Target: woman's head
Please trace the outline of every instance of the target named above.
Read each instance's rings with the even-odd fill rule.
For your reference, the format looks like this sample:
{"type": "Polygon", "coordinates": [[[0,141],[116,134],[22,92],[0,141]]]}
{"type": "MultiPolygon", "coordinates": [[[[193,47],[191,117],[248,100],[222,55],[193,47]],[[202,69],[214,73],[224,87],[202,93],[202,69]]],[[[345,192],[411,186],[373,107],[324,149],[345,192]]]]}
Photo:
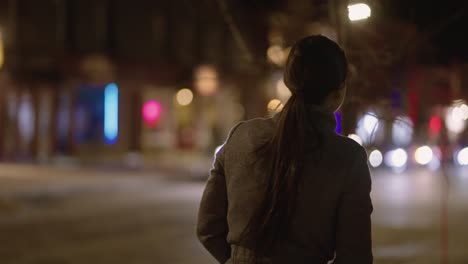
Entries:
{"type": "Polygon", "coordinates": [[[284,75],[285,84],[291,90],[292,94],[304,100],[305,104],[320,105],[329,108],[333,111],[340,107],[344,99],[345,91],[345,83],[347,72],[347,59],[342,49],[334,42],[323,36],[308,36],[297,42],[292,48],[288,58],[284,75]]]}

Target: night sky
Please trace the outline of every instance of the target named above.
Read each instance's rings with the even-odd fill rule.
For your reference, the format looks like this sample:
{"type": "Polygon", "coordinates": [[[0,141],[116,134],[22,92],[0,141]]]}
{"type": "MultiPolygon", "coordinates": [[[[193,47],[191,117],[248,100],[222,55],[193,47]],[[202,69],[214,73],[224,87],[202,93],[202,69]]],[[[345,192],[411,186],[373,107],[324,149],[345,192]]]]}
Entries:
{"type": "Polygon", "coordinates": [[[425,0],[390,0],[390,4],[391,14],[406,21],[417,25],[422,32],[431,36],[432,45],[436,48],[436,59],[443,62],[459,61],[468,62],[468,0],[447,0],[443,1],[425,0]]]}

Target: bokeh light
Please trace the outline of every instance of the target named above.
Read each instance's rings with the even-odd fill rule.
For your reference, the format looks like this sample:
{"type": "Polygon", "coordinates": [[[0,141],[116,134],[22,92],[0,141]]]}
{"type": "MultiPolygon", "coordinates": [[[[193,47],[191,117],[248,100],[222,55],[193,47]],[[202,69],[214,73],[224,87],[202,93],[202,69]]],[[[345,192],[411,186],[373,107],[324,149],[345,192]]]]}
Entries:
{"type": "Polygon", "coordinates": [[[371,15],[371,9],[368,5],[363,3],[358,3],[360,4],[356,4],[350,5],[348,7],[348,16],[351,21],[354,21],[366,19],[370,17],[371,15]]]}
{"type": "Polygon", "coordinates": [[[394,143],[398,146],[408,146],[411,142],[413,138],[414,126],[412,121],[409,117],[405,116],[400,116],[395,119],[395,120],[393,124],[392,131],[392,139],[394,143]]]}
{"type": "Polygon", "coordinates": [[[383,157],[382,153],[378,150],[374,150],[370,153],[369,158],[369,163],[372,167],[376,168],[380,166],[383,162],[383,157]]]}
{"type": "Polygon", "coordinates": [[[118,87],[115,83],[111,83],[106,86],[104,92],[104,137],[107,144],[115,144],[118,138],[119,116],[118,114],[119,110],[119,91],[118,87]]]}
{"type": "Polygon", "coordinates": [[[145,125],[151,128],[156,126],[158,122],[161,115],[162,109],[161,105],[158,101],[154,100],[151,100],[146,102],[143,106],[142,111],[142,115],[145,125]]]}
{"type": "Polygon", "coordinates": [[[193,92],[189,89],[185,88],[180,90],[179,90],[176,95],[176,100],[178,104],[182,106],[186,106],[191,104],[193,100],[193,92]]]}
{"type": "Polygon", "coordinates": [[[468,165],[468,147],[466,147],[459,151],[456,155],[456,160],[459,165],[466,166],[468,165]]]}
{"type": "Polygon", "coordinates": [[[18,131],[19,135],[24,143],[28,144],[32,141],[34,137],[36,117],[35,115],[34,108],[31,96],[32,95],[26,94],[21,97],[18,107],[17,106],[18,112],[18,131]]]}
{"type": "Polygon", "coordinates": [[[466,121],[468,117],[466,117],[464,112],[465,107],[462,106],[464,105],[455,105],[453,106],[448,108],[446,114],[445,118],[445,123],[448,130],[453,133],[456,134],[463,132],[466,127],[466,121]]]}
{"type": "Polygon", "coordinates": [[[358,122],[356,130],[356,134],[362,139],[363,143],[368,144],[372,144],[375,140],[378,129],[379,131],[380,125],[379,120],[377,116],[374,112],[368,112],[363,115],[358,122]]]}
{"type": "Polygon", "coordinates": [[[468,120],[468,105],[464,104],[463,103],[460,107],[459,105],[459,108],[461,112],[462,116],[464,120],[468,120]]]}
{"type": "Polygon", "coordinates": [[[284,64],[286,60],[286,54],[282,47],[278,45],[272,45],[274,46],[270,46],[267,50],[267,56],[270,62],[271,62],[274,64],[279,66],[284,65],[284,64]]]}
{"type": "Polygon", "coordinates": [[[387,152],[384,160],[386,165],[393,168],[398,168],[398,169],[402,168],[406,166],[408,160],[408,156],[407,152],[403,149],[400,148],[387,152]]]}
{"type": "Polygon", "coordinates": [[[290,98],[291,94],[291,92],[287,86],[285,84],[283,79],[281,77],[281,79],[277,81],[276,87],[277,97],[283,101],[287,101],[290,98]]]}
{"type": "Polygon", "coordinates": [[[432,150],[429,146],[424,146],[417,148],[415,152],[415,156],[414,157],[416,162],[421,165],[427,165],[433,160],[434,154],[432,150]]]}
{"type": "Polygon", "coordinates": [[[273,112],[279,112],[283,109],[284,105],[282,103],[279,99],[274,99],[270,100],[267,106],[268,111],[273,112]]]}
{"type": "Polygon", "coordinates": [[[441,118],[440,118],[436,116],[432,116],[429,123],[429,127],[431,131],[432,132],[436,134],[439,133],[442,128],[442,122],[441,118]]]}
{"type": "Polygon", "coordinates": [[[209,96],[213,95],[217,92],[219,83],[217,70],[213,66],[209,65],[202,65],[195,69],[194,76],[194,81],[195,79],[194,85],[197,91],[203,96],[209,96]]]}
{"type": "Polygon", "coordinates": [[[378,128],[379,122],[378,118],[372,113],[368,113],[370,114],[366,114],[363,119],[363,127],[368,134],[372,134],[378,128]]]}
{"type": "Polygon", "coordinates": [[[441,162],[439,158],[435,156],[434,156],[430,163],[428,164],[428,168],[432,171],[437,171],[441,166],[441,162]]]}

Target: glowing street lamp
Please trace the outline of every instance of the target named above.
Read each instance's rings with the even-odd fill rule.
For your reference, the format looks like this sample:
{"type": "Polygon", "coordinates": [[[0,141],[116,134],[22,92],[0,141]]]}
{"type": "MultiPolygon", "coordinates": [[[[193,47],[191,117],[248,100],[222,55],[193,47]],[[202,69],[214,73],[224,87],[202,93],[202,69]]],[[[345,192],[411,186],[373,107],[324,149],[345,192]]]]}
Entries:
{"type": "Polygon", "coordinates": [[[353,4],[348,6],[348,16],[351,21],[355,21],[367,19],[371,16],[371,9],[367,4],[361,3],[357,3],[359,4],[353,4]]]}
{"type": "Polygon", "coordinates": [[[179,105],[183,106],[187,106],[191,104],[193,100],[194,95],[190,89],[185,88],[180,90],[179,90],[176,95],[176,100],[179,105]]]}

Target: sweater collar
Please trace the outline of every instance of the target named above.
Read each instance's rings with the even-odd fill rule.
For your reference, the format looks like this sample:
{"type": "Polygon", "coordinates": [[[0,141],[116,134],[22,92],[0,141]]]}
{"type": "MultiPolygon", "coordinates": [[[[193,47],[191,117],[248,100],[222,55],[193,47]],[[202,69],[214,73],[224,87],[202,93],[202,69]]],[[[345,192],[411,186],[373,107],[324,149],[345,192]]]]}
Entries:
{"type": "Polygon", "coordinates": [[[315,128],[326,131],[335,131],[336,127],[336,121],[334,113],[329,111],[322,107],[311,105],[312,106],[308,106],[306,115],[307,123],[308,125],[312,125],[315,128]]]}
{"type": "MultiPolygon", "coordinates": [[[[334,132],[337,124],[334,113],[329,111],[322,107],[313,105],[307,105],[306,116],[307,127],[309,128],[323,130],[321,131],[334,132]]],[[[280,120],[279,119],[279,114],[277,114],[272,118],[276,121],[280,120]]]]}

